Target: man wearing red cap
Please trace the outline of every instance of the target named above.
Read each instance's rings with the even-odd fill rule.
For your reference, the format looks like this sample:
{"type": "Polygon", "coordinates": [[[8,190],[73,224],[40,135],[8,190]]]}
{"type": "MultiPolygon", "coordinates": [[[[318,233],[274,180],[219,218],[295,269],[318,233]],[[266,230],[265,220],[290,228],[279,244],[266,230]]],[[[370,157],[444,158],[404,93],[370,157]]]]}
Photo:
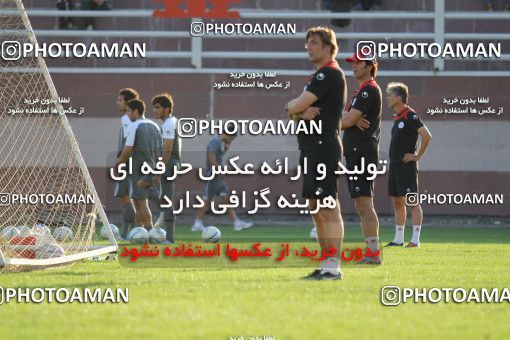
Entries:
{"type": "Polygon", "coordinates": [[[306,49],[308,53],[310,62],[314,65],[316,71],[310,78],[304,92],[297,98],[289,102],[286,107],[289,117],[295,121],[302,120],[309,121],[314,120],[322,125],[322,133],[308,134],[302,133],[298,135],[298,142],[301,153],[301,163],[303,167],[306,158],[307,172],[303,180],[303,197],[309,199],[310,210],[315,210],[319,201],[331,196],[336,202],[335,208],[321,207],[316,214],[312,215],[317,232],[320,247],[325,252],[331,244],[336,250],[336,255],[329,257],[322,261],[319,268],[304,278],[315,280],[334,280],[343,278],[340,269],[340,255],[344,229],[338,199],[338,178],[335,173],[342,154],[342,149],[339,137],[339,125],[346,100],[346,83],[344,73],[335,60],[338,48],[334,31],[325,27],[315,27],[308,30],[306,37],[306,49]],[[322,177],[318,172],[318,165],[325,165],[327,174],[321,180],[317,179],[322,177]]]}
{"type": "MultiPolygon", "coordinates": [[[[374,208],[373,198],[374,194],[374,182],[366,178],[371,175],[366,171],[367,165],[371,163],[378,164],[380,130],[382,106],[382,94],[380,88],[374,79],[376,75],[378,65],[374,55],[369,61],[370,56],[365,53],[361,55],[359,51],[345,60],[351,64],[354,76],[359,85],[346,109],[346,113],[342,119],[342,128],[344,132],[342,141],[347,169],[351,171],[362,168],[363,174],[347,175],[348,187],[351,196],[354,200],[356,210],[361,220],[361,226],[367,246],[374,252],[379,251],[379,223],[377,214],[374,208]]],[[[381,264],[380,256],[363,258],[359,263],[376,264],[381,264]]]]}

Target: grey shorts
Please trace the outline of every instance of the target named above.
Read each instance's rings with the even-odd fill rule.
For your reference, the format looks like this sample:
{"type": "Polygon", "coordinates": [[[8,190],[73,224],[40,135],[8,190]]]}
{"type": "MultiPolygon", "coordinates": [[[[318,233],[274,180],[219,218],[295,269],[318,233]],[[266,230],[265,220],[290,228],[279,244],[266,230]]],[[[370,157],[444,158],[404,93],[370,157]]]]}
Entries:
{"type": "Polygon", "coordinates": [[[118,197],[129,196],[131,187],[130,177],[126,177],[124,180],[115,182],[114,195],[114,197],[118,197]]]}
{"type": "Polygon", "coordinates": [[[164,178],[162,178],[161,181],[161,195],[162,197],[166,195],[169,199],[172,199],[174,191],[175,191],[175,182],[173,181],[169,181],[164,178]]]}
{"type": "Polygon", "coordinates": [[[230,191],[228,187],[222,178],[220,178],[216,177],[206,183],[202,197],[207,200],[211,200],[215,197],[213,196],[218,196],[222,197],[230,195],[230,191]]]}
{"type": "Polygon", "coordinates": [[[139,180],[143,179],[145,181],[151,183],[153,182],[153,175],[144,175],[132,174],[130,177],[131,183],[131,187],[130,196],[132,199],[143,200],[143,199],[158,198],[160,197],[160,186],[152,186],[145,189],[140,189],[137,184],[139,180]]]}
{"type": "Polygon", "coordinates": [[[174,166],[178,164],[178,170],[180,167],[180,163],[177,162],[172,160],[167,166],[167,170],[163,176],[161,178],[161,196],[162,198],[165,194],[169,199],[172,199],[173,194],[175,190],[175,181],[170,181],[165,178],[171,176],[174,174],[174,166]]]}

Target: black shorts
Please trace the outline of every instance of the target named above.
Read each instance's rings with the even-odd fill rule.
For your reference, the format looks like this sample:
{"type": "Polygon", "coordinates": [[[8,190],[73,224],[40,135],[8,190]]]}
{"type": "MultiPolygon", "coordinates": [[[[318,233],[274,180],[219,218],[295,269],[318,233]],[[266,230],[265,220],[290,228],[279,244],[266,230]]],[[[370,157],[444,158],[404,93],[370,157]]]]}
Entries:
{"type": "Polygon", "coordinates": [[[300,165],[304,171],[304,159],[306,156],[307,162],[307,174],[303,175],[302,198],[319,199],[323,199],[329,196],[331,196],[336,199],[338,192],[338,177],[335,173],[338,167],[338,163],[340,159],[340,153],[324,153],[321,149],[320,151],[306,150],[302,150],[300,157],[300,165]],[[319,163],[325,164],[326,172],[324,179],[317,180],[317,177],[322,178],[324,175],[316,170],[319,163]]]}
{"type": "Polygon", "coordinates": [[[407,162],[409,163],[397,164],[390,164],[389,170],[388,193],[391,196],[396,197],[400,197],[404,196],[408,193],[418,193],[418,168],[416,162],[407,162]]]}
{"type": "MultiPolygon", "coordinates": [[[[365,157],[365,173],[360,175],[358,174],[354,175],[346,174],[348,188],[351,198],[363,197],[365,196],[370,197],[374,197],[374,180],[367,180],[367,177],[373,176],[366,171],[368,164],[373,163],[378,164],[378,160],[377,157],[365,157]]],[[[357,157],[345,156],[345,166],[347,170],[352,171],[356,167],[361,167],[361,161],[362,157],[357,157]]]]}

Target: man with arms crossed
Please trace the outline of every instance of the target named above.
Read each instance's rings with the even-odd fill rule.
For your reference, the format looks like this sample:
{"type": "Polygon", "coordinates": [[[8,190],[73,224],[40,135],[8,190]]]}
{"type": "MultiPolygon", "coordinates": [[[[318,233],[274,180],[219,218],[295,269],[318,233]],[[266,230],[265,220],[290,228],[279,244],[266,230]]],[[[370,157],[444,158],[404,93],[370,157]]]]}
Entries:
{"type": "MultiPolygon", "coordinates": [[[[165,165],[165,172],[161,181],[161,203],[166,203],[165,196],[172,201],[175,188],[175,182],[167,180],[167,177],[173,176],[175,167],[179,168],[181,157],[181,140],[177,132],[177,118],[172,114],[174,106],[173,97],[166,93],[155,96],[152,100],[153,108],[153,113],[156,119],[161,119],[163,123],[161,130],[163,141],[163,151],[162,160],[165,165]]],[[[167,241],[173,243],[174,241],[175,216],[173,212],[173,207],[161,209],[161,214],[154,226],[158,227],[165,226],[167,241]]]]}
{"type": "Polygon", "coordinates": [[[142,166],[145,162],[152,169],[156,169],[156,163],[162,152],[162,139],[159,126],[144,116],[145,110],[145,103],[137,99],[133,99],[127,103],[127,113],[132,123],[129,128],[125,146],[117,162],[117,165],[128,162],[129,158],[132,158],[131,190],[130,196],[133,200],[136,210],[135,227],[152,227],[152,216],[148,204],[148,199],[158,195],[159,179],[152,174],[142,174],[142,166]]]}
{"type": "MultiPolygon", "coordinates": [[[[116,182],[114,196],[120,198],[122,204],[123,218],[123,229],[121,234],[124,239],[126,239],[130,228],[134,227],[135,217],[135,210],[132,202],[129,196],[131,188],[129,176],[127,176],[124,180],[116,182]]],[[[127,109],[127,102],[133,99],[138,99],[139,95],[137,91],[131,88],[126,88],[121,90],[120,89],[117,99],[117,105],[120,112],[124,114],[121,118],[121,125],[119,133],[119,143],[117,157],[118,158],[124,149],[128,131],[131,121],[126,113],[127,109]]]]}
{"type": "Polygon", "coordinates": [[[305,156],[308,164],[308,174],[304,176],[302,196],[310,200],[310,210],[316,210],[318,200],[331,196],[336,200],[336,208],[322,208],[312,216],[317,231],[320,247],[324,252],[331,244],[335,247],[337,254],[322,261],[320,267],[303,278],[314,280],[334,280],[343,278],[340,269],[340,256],[344,230],[338,198],[338,178],[335,172],[342,153],[342,148],[339,138],[339,125],[346,100],[346,84],[344,74],[335,59],[338,49],[336,38],[334,31],[325,27],[313,27],[307,32],[305,45],[310,61],[316,69],[301,95],[287,104],[286,109],[289,117],[295,121],[302,120],[313,120],[322,122],[322,134],[298,134],[298,142],[301,153],[300,159],[302,164],[305,156]],[[323,180],[317,181],[317,166],[320,162],[326,166],[327,174],[323,180]]]}
{"type": "MultiPolygon", "coordinates": [[[[373,198],[374,194],[374,182],[368,180],[367,165],[371,163],[378,165],[379,144],[382,103],[382,97],[381,90],[375,80],[378,65],[375,59],[371,60],[361,60],[356,53],[351,57],[345,60],[351,64],[354,76],[359,86],[346,110],[346,113],[342,119],[342,128],[344,132],[342,141],[343,145],[347,170],[351,171],[360,166],[363,158],[365,163],[365,171],[362,175],[357,174],[353,176],[347,174],[348,188],[351,196],[354,200],[356,210],[361,220],[361,226],[367,246],[375,253],[379,250],[379,224],[378,217],[374,208],[373,198]]],[[[381,264],[380,256],[365,257],[357,263],[381,264]]]]}
{"type": "MultiPolygon", "coordinates": [[[[387,90],[387,104],[394,112],[394,121],[391,133],[391,140],[389,152],[390,160],[388,191],[393,198],[395,218],[395,238],[386,246],[403,246],[404,234],[404,229],[406,221],[406,200],[405,195],[409,193],[418,193],[418,162],[425,153],[432,136],[415,111],[407,105],[409,94],[408,88],[404,83],[389,83],[387,90]],[[419,134],[421,141],[419,150],[416,154],[416,145],[419,134]]],[[[420,203],[411,207],[411,216],[413,227],[413,237],[407,247],[418,247],[420,243],[420,236],[423,214],[420,203]]]]}

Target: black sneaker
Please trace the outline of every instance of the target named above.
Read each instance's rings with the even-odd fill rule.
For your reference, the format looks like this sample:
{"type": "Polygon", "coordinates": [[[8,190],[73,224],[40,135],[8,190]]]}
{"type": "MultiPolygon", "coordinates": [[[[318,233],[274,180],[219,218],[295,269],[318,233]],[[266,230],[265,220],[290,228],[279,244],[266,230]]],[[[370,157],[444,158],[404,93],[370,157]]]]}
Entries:
{"type": "Polygon", "coordinates": [[[342,274],[340,271],[339,274],[333,274],[329,272],[325,272],[325,273],[320,274],[313,279],[314,280],[341,280],[342,278],[342,274]]]}
{"type": "Polygon", "coordinates": [[[317,276],[320,276],[321,272],[321,269],[317,269],[315,270],[306,276],[300,278],[304,280],[309,280],[316,279],[317,276]]]}
{"type": "Polygon", "coordinates": [[[391,242],[387,244],[386,243],[386,247],[395,246],[403,246],[403,243],[396,243],[392,241],[393,242],[391,242]]]}
{"type": "Polygon", "coordinates": [[[409,244],[405,247],[408,248],[419,247],[419,244],[417,244],[413,242],[409,242],[409,244]]]}
{"type": "Polygon", "coordinates": [[[358,264],[364,264],[377,265],[381,265],[382,263],[382,262],[379,256],[371,257],[365,256],[367,257],[363,257],[363,259],[355,263],[358,264]]]}

